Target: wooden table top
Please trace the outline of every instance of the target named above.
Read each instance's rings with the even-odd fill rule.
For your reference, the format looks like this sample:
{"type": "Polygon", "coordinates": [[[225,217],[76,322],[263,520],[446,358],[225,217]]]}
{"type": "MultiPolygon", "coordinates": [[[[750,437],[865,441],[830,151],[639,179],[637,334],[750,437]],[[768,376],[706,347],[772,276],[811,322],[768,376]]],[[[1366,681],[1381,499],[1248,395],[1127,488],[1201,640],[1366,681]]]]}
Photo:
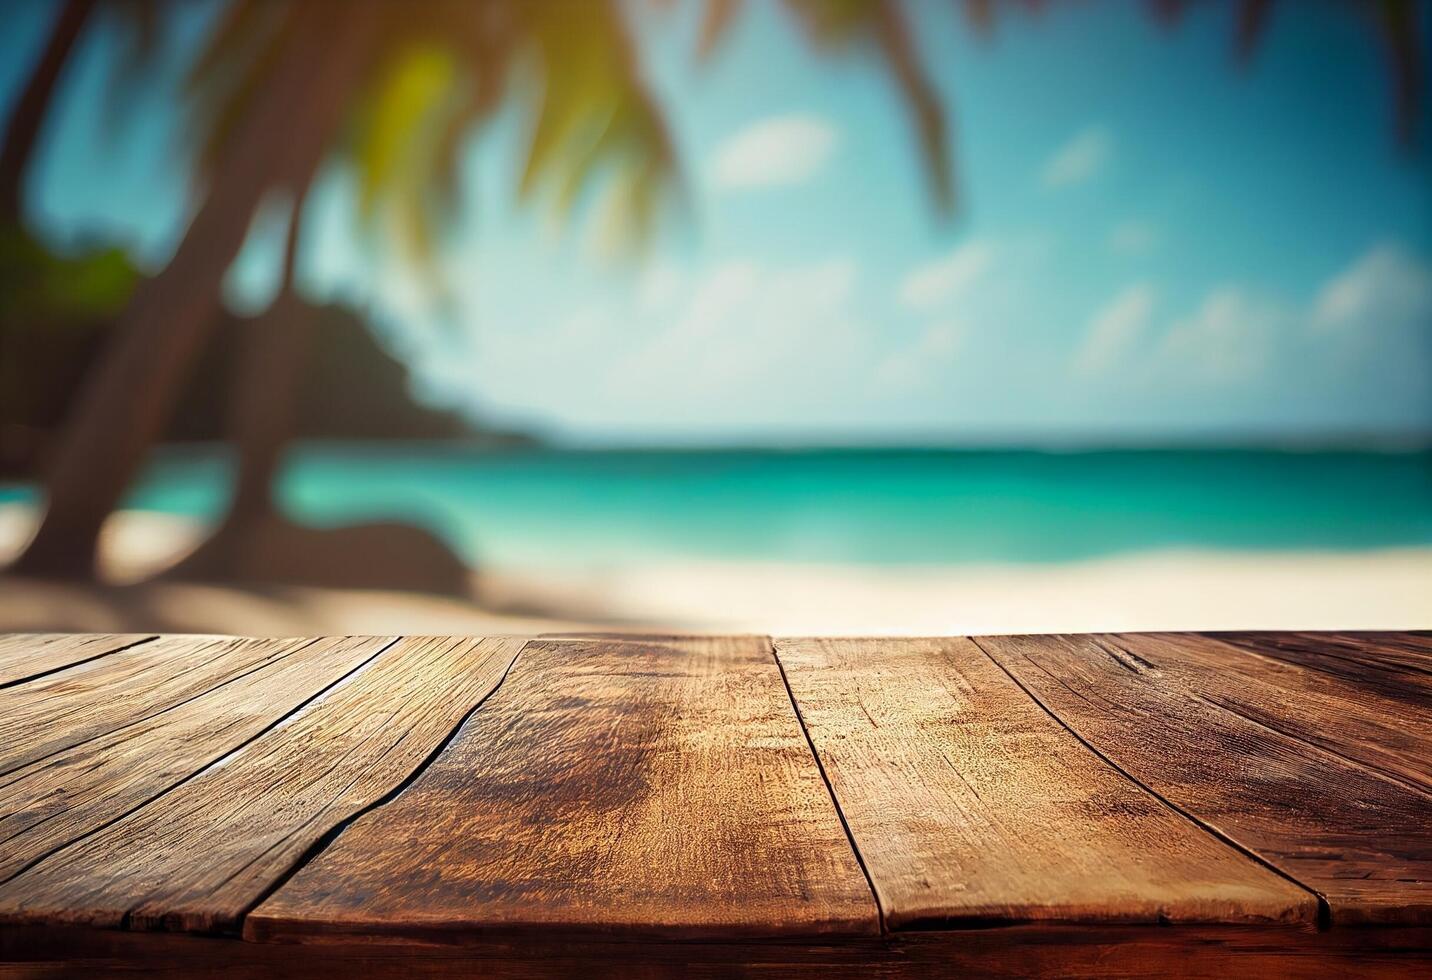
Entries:
{"type": "Polygon", "coordinates": [[[651,636],[250,638],[128,635],[0,635],[0,976],[223,970],[226,975],[449,975],[480,967],[490,975],[1001,973],[1230,974],[1419,973],[1432,965],[1432,634],[1173,634],[876,639],[651,636]]]}

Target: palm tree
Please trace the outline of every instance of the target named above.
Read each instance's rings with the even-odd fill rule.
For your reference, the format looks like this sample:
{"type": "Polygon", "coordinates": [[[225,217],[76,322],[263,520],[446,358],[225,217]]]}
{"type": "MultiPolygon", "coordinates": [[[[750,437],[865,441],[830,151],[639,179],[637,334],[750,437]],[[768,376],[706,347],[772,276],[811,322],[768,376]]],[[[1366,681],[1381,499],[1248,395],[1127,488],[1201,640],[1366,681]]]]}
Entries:
{"type": "Polygon", "coordinates": [[[23,180],[33,160],[44,122],[53,115],[53,104],[56,87],[85,29],[102,9],[116,16],[123,26],[127,44],[118,61],[117,77],[110,91],[118,92],[142,73],[154,55],[157,45],[159,0],[64,0],[50,27],[39,58],[26,81],[6,122],[0,147],[0,223],[19,223],[23,180]]]}
{"type": "Polygon", "coordinates": [[[292,424],[295,398],[309,338],[308,310],[294,287],[294,272],[302,224],[304,187],[300,189],[292,208],[284,248],[280,290],[268,309],[248,326],[248,342],[241,347],[230,402],[229,433],[239,458],[228,522],[239,525],[272,516],[274,507],[271,489],[292,424]]]}
{"type": "Polygon", "coordinates": [[[26,83],[7,121],[0,150],[0,221],[15,222],[19,220],[22,182],[31,161],[43,122],[49,115],[56,85],[75,45],[95,5],[95,0],[67,0],[54,21],[38,62],[26,83]]]}
{"type": "MultiPolygon", "coordinates": [[[[392,244],[441,297],[447,291],[433,261],[437,243],[460,208],[459,156],[466,136],[502,107],[510,65],[525,55],[544,75],[520,192],[528,199],[548,187],[562,213],[570,212],[583,190],[601,176],[631,219],[630,234],[638,241],[650,230],[660,200],[675,185],[675,155],[656,104],[644,87],[615,6],[588,4],[560,11],[552,7],[498,11],[474,26],[470,7],[451,3],[425,9],[428,18],[448,17],[445,45],[417,35],[391,47],[366,90],[357,95],[352,120],[330,152],[330,162],[348,164],[358,175],[357,207],[365,229],[378,245],[392,244]]],[[[284,523],[271,491],[294,420],[295,395],[311,323],[293,284],[304,188],[298,188],[284,253],[282,282],[274,305],[248,327],[232,390],[229,434],[239,453],[235,492],[221,528],[182,567],[184,574],[221,575],[251,567],[250,542],[272,540],[284,523]]],[[[240,2],[199,63],[193,81],[206,120],[234,118],[251,95],[233,61],[251,65],[264,60],[263,44],[245,44],[256,11],[240,2]]],[[[205,133],[203,160],[222,158],[224,130],[214,125],[205,133]]]]}
{"type": "MultiPolygon", "coordinates": [[[[201,166],[209,175],[206,196],[169,267],[142,287],[119,323],[113,344],[84,388],[46,481],[48,507],[38,532],[17,566],[23,573],[70,576],[92,574],[98,533],[157,436],[214,318],[222,275],[242,244],[249,220],[264,197],[277,188],[305,188],[326,156],[341,153],[355,162],[363,179],[359,207],[373,228],[391,229],[402,252],[420,262],[428,256],[449,208],[462,134],[501,108],[509,73],[521,58],[533,56],[541,73],[541,93],[519,193],[525,201],[546,195],[559,210],[570,210],[599,178],[609,186],[636,237],[643,235],[671,196],[676,160],[661,114],[640,81],[634,47],[616,0],[528,3],[511,0],[476,6],[451,0],[399,7],[368,0],[345,4],[322,0],[280,7],[257,0],[236,0],[198,72],[199,88],[221,94],[209,109],[201,166]],[[425,71],[448,71],[447,84],[424,88],[417,82],[425,71]]],[[[276,345],[277,330],[258,330],[256,343],[276,345]]],[[[269,470],[275,457],[271,451],[248,454],[269,470]]],[[[250,365],[272,362],[262,354],[245,357],[250,365]]]]}
{"type": "MultiPolygon", "coordinates": [[[[455,208],[457,156],[465,134],[495,113],[513,93],[509,74],[535,61],[541,93],[519,193],[524,201],[545,195],[564,214],[598,181],[608,185],[637,240],[646,233],[679,186],[677,162],[659,108],[643,87],[619,0],[492,0],[481,4],[444,0],[399,5],[370,0],[312,0],[283,6],[258,0],[234,0],[194,74],[201,121],[200,172],[208,176],[203,200],[169,267],[141,287],[117,326],[112,344],[82,391],[46,481],[48,511],[17,568],[34,574],[91,575],[98,533],[160,431],[215,317],[221,278],[239,250],[255,210],[273,192],[289,193],[295,201],[280,299],[252,331],[233,417],[243,462],[234,515],[271,511],[267,495],[288,426],[286,398],[272,399],[272,382],[295,375],[302,327],[289,313],[296,306],[292,277],[301,202],[314,175],[327,159],[345,159],[360,173],[359,209],[371,234],[427,273],[436,291],[443,287],[430,259],[455,208]]],[[[901,0],[784,0],[804,34],[820,51],[843,52],[867,45],[877,49],[910,114],[936,208],[948,215],[956,201],[945,108],[922,67],[901,0]]],[[[1415,7],[1409,0],[1362,6],[1387,40],[1402,131],[1410,142],[1421,84],[1415,7]]],[[[739,10],[739,0],[709,0],[700,53],[714,49],[739,10]]],[[[1267,0],[1241,3],[1237,49],[1250,51],[1267,21],[1267,0]]],[[[990,29],[994,0],[965,0],[964,10],[977,31],[990,29]]],[[[1177,20],[1180,0],[1151,0],[1167,20],[1177,20]]],[[[1017,0],[1019,6],[1038,12],[1041,0],[1017,0]]]]}
{"type": "Polygon", "coordinates": [[[230,152],[217,162],[206,194],[169,266],[142,285],[118,323],[110,346],[83,388],[47,479],[48,509],[37,534],[17,566],[19,570],[48,575],[91,575],[99,527],[125,491],[147,448],[155,441],[214,319],[222,276],[242,245],[252,214],[272,186],[306,183],[341,124],[349,95],[361,83],[379,37],[381,7],[372,0],[312,0],[281,11],[286,24],[282,42],[274,49],[268,75],[233,126],[230,152]]]}

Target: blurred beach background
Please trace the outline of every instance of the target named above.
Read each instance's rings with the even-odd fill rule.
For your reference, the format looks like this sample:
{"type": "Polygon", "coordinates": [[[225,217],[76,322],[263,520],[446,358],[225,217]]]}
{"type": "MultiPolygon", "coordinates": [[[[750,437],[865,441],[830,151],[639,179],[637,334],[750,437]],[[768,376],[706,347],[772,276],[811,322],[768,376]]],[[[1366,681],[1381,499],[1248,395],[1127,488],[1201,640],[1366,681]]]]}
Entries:
{"type": "Polygon", "coordinates": [[[10,0],[0,44],[0,567],[0,629],[220,632],[542,632],[597,628],[843,634],[1432,627],[1432,10],[1415,2],[904,2],[892,0],[265,3],[248,0],[10,0]]]}

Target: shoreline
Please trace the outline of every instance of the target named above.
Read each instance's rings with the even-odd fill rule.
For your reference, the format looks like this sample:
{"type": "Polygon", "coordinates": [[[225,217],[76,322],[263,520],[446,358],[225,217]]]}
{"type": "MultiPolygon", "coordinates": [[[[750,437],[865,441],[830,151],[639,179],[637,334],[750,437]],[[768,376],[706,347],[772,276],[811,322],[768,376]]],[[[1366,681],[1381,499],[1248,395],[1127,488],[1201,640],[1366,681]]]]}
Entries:
{"type": "Polygon", "coordinates": [[[1432,546],[1353,552],[1262,552],[1156,551],[1063,563],[884,568],[858,565],[798,565],[751,562],[689,562],[572,573],[506,571],[502,581],[513,593],[580,597],[584,608],[600,608],[623,619],[651,618],[690,629],[800,635],[937,635],[1147,631],[1432,629],[1432,546]]]}
{"type": "MultiPolygon", "coordinates": [[[[102,544],[109,584],[53,583],[0,576],[0,631],[128,631],[211,632],[262,635],[335,632],[537,633],[578,629],[649,629],[796,634],[878,634],[887,635],[1250,629],[1432,629],[1432,546],[1352,551],[1148,551],[1061,563],[904,566],[696,560],[581,568],[491,568],[474,575],[471,599],[406,592],[145,579],[196,546],[205,529],[189,519],[143,512],[120,512],[106,527],[102,544]]],[[[0,564],[19,554],[33,519],[28,506],[0,506],[0,564]]]]}

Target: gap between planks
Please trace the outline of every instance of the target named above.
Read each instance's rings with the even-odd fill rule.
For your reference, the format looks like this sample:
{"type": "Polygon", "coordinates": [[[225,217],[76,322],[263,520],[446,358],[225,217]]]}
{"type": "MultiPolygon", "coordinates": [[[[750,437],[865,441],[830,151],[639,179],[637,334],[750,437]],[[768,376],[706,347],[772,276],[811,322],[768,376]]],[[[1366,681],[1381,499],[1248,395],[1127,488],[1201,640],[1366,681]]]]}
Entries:
{"type": "Polygon", "coordinates": [[[507,665],[495,685],[474,704],[403,780],[389,791],[337,823],[304,850],[295,861],[238,914],[236,925],[241,936],[244,921],[251,912],[279,890],[290,880],[324,851],[353,823],[396,799],[427,771],[459,734],[472,716],[499,691],[530,641],[524,641],[507,665]]]}
{"type": "Polygon", "coordinates": [[[404,795],[357,823],[246,918],[244,935],[257,940],[338,942],[344,937],[464,943],[538,930],[546,943],[555,936],[694,941],[879,938],[879,918],[871,893],[797,718],[766,637],[584,638],[537,639],[496,694],[404,795]]]}
{"type": "Polygon", "coordinates": [[[0,634],[0,690],[38,680],[67,669],[80,666],[110,655],[149,643],[159,638],[157,634],[102,634],[97,636],[88,634],[0,634]],[[46,659],[44,650],[23,649],[28,658],[38,653],[45,666],[28,674],[19,674],[17,650],[22,644],[27,647],[31,644],[46,646],[58,646],[62,648],[46,659]],[[79,651],[92,644],[98,651],[79,656],[79,651]],[[63,647],[69,647],[72,652],[65,654],[63,647]]]}
{"type": "Polygon", "coordinates": [[[833,785],[818,751],[790,683],[784,664],[781,660],[775,637],[764,637],[777,667],[797,722],[801,729],[815,765],[821,777],[856,861],[865,879],[876,909],[879,928],[882,936],[888,936],[889,932],[886,913],[880,895],[863,854],[860,849],[833,785]]]}
{"type": "Polygon", "coordinates": [[[1309,751],[1331,757],[1337,765],[1348,765],[1432,800],[1432,759],[1427,758],[1427,737],[1432,731],[1432,700],[1424,696],[1407,697],[1408,677],[1404,675],[1401,685],[1366,681],[1373,650],[1366,650],[1361,669],[1342,676],[1326,674],[1314,666],[1271,658],[1255,648],[1232,644],[1213,634],[1162,633],[1158,634],[1092,634],[1089,638],[1112,655],[1130,657],[1137,665],[1164,675],[1198,700],[1275,735],[1303,743],[1309,751]]]}
{"type": "Polygon", "coordinates": [[[877,893],[887,933],[978,928],[1026,922],[1227,924],[1241,922],[1286,925],[1316,920],[1317,897],[1216,838],[1093,751],[1010,677],[969,636],[901,639],[780,638],[774,646],[813,747],[877,893]],[[1043,843],[1050,827],[1062,827],[1061,846],[1043,843]]]}
{"type": "MultiPolygon", "coordinates": [[[[186,775],[117,815],[29,861],[6,880],[13,881],[45,860],[59,854],[58,860],[74,859],[77,854],[88,846],[85,842],[114,828],[116,833],[121,829],[118,825],[133,819],[138,820],[182,796],[190,784],[216,774],[228,760],[239,758],[276,730],[292,722],[301,722],[309,709],[371,670],[382,656],[409,641],[422,642],[422,638],[406,637],[384,637],[374,650],[353,666],[271,719],[259,730],[231,746],[186,775]]],[[[241,929],[243,917],[266,896],[279,887],[357,817],[395,798],[422,773],[452,740],[471,716],[500,684],[510,670],[526,641],[511,637],[504,642],[516,648],[506,660],[496,684],[465,707],[459,706],[461,712],[453,723],[435,732],[434,746],[410,769],[400,766],[395,771],[404,774],[391,789],[381,793],[371,802],[360,803],[360,812],[347,819],[334,813],[338,818],[333,826],[326,828],[313,845],[302,845],[292,864],[273,874],[273,880],[262,882],[260,898],[245,903],[238,909],[237,924],[241,929]]],[[[120,915],[111,923],[123,929],[154,928],[158,922],[145,907],[144,900],[136,899],[137,903],[115,909],[120,915]],[[142,910],[145,916],[145,924],[141,927],[133,919],[142,910]]],[[[283,851],[292,835],[297,833],[300,843],[305,836],[301,827],[286,833],[283,840],[250,857],[247,863],[229,878],[264,860],[283,861],[283,851]]],[[[503,644],[504,638],[474,638],[468,640],[474,652],[490,641],[503,644]]],[[[35,883],[31,875],[15,886],[24,889],[35,883]]],[[[315,819],[335,803],[329,802],[313,815],[315,819]]],[[[97,914],[102,914],[103,901],[95,907],[97,914]]],[[[305,645],[321,642],[321,638],[315,638],[305,645]]],[[[376,759],[370,766],[376,770],[379,764],[376,759]]],[[[42,874],[46,869],[41,867],[35,874],[42,874]]],[[[19,909],[11,909],[12,917],[19,909]]],[[[449,638],[460,643],[461,638],[449,638]]]]}
{"type": "Polygon", "coordinates": [[[1299,888],[1314,896],[1317,902],[1317,928],[1323,932],[1331,926],[1330,907],[1324,895],[1293,876],[1255,851],[1243,845],[1189,811],[1178,805],[1113,760],[1062,718],[998,660],[977,637],[971,636],[970,641],[1037,705],[1068,733],[1104,763],[1200,830],[1299,888]]]}
{"type": "Polygon", "coordinates": [[[21,730],[38,731],[42,736],[17,752],[0,755],[0,777],[8,777],[27,766],[184,707],[297,654],[327,638],[313,637],[264,640],[255,638],[175,635],[114,651],[112,655],[134,653],[137,657],[94,658],[31,681],[46,689],[36,699],[34,690],[24,686],[0,691],[0,750],[16,746],[3,740],[21,730]],[[132,715],[114,704],[143,696],[143,706],[132,715]],[[162,665],[172,669],[150,687],[139,684],[162,665]],[[93,676],[92,668],[120,675],[114,678],[93,676]],[[62,716],[68,724],[57,727],[62,716]]]}
{"type": "MultiPolygon", "coordinates": [[[[333,826],[309,847],[254,900],[244,908],[238,919],[240,927],[249,914],[322,854],[352,823],[397,799],[431,767],[463,729],[473,714],[498,692],[527,646],[523,643],[492,690],[479,700],[398,786],[333,826]]],[[[1319,923],[1326,925],[1326,904],[1320,894],[1179,807],[1116,764],[1073,729],[971,637],[962,637],[975,645],[985,657],[1014,683],[1022,694],[1105,765],[1181,819],[1192,825],[1195,832],[1204,834],[1312,896],[1317,902],[1319,923]]],[[[800,727],[811,762],[819,774],[852,855],[863,876],[876,911],[880,934],[891,936],[889,918],[868,865],[866,855],[862,852],[811,732],[780,655],[779,642],[769,637],[761,637],[776,667],[796,724],[800,727]]],[[[562,637],[558,642],[583,639],[576,637],[562,637]]],[[[606,639],[593,636],[585,639],[606,639]]]]}
{"type": "MultiPolygon", "coordinates": [[[[1317,898],[1320,927],[1328,925],[1328,904],[1317,891],[1170,800],[1114,761],[1069,724],[1007,668],[975,637],[965,637],[1051,719],[1105,764],[1201,831],[1317,898]]],[[[487,694],[477,700],[403,780],[386,793],[334,825],[300,854],[286,871],[278,876],[240,915],[240,924],[248,913],[322,853],[346,829],[359,818],[395,800],[437,760],[478,710],[499,691],[529,643],[524,642],[517,649],[498,681],[487,694]]],[[[863,873],[876,907],[881,933],[887,933],[886,914],[866,863],[866,859],[855,839],[840,800],[813,740],[811,732],[780,656],[779,642],[763,636],[779,672],[790,705],[856,861],[863,873]]],[[[313,695],[305,704],[321,696],[332,687],[371,663],[371,658],[342,678],[313,695]]],[[[303,709],[300,704],[270,725],[274,728],[303,709]]],[[[1180,683],[1183,694],[1199,697],[1198,691],[1180,683]]],[[[128,647],[122,647],[88,659],[95,659],[128,647]]],[[[177,783],[157,795],[162,795],[177,787],[177,783]]],[[[1229,709],[1200,697],[1213,706],[1229,709]]],[[[146,641],[140,640],[128,646],[135,646],[146,641]]],[[[1295,737],[1283,731],[1284,737],[1295,737]]]]}
{"type": "MultiPolygon", "coordinates": [[[[1120,649],[1139,651],[1137,658],[1117,651],[1098,635],[1001,636],[980,638],[986,652],[1083,737],[1135,778],[1324,898],[1333,925],[1432,925],[1432,853],[1426,831],[1431,810],[1426,797],[1292,737],[1209,700],[1228,700],[1256,713],[1277,702],[1274,725],[1295,724],[1316,738],[1322,725],[1340,722],[1334,711],[1319,719],[1296,696],[1290,699],[1283,680],[1273,700],[1255,683],[1233,685],[1223,671],[1197,677],[1186,669],[1191,662],[1175,655],[1167,634],[1127,634],[1114,639],[1120,649]]],[[[1237,674],[1242,667],[1231,659],[1227,667],[1237,674]]]]}
{"type": "MultiPolygon", "coordinates": [[[[397,637],[389,639],[361,661],[252,733],[185,775],[163,785],[122,811],[69,838],[58,842],[20,864],[9,873],[4,873],[4,865],[0,862],[0,886],[10,882],[50,857],[103,831],[221,764],[296,715],[312,703],[330,692],[370,665],[378,656],[399,641],[397,637]]],[[[115,735],[185,706],[181,704],[143,719],[108,734],[115,735]]],[[[42,766],[60,752],[32,763],[28,768],[42,766]]],[[[78,744],[82,746],[106,737],[102,735],[78,744]]],[[[34,829],[36,825],[17,831],[16,837],[34,829]]],[[[212,694],[227,684],[220,684],[206,693],[212,694]]]]}

